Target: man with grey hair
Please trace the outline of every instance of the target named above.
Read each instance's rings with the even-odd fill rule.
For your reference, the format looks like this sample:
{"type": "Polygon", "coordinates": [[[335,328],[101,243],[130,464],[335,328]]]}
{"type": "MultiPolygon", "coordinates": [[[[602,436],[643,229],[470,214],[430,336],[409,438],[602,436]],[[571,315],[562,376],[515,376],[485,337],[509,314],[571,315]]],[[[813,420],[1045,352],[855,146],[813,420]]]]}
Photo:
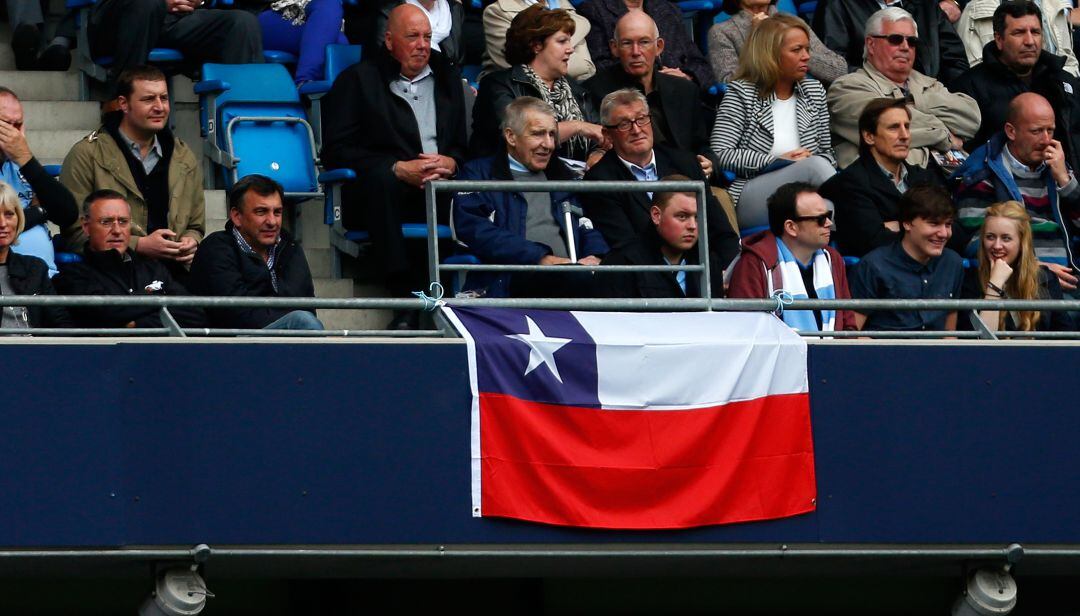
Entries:
{"type": "Polygon", "coordinates": [[[890,7],[875,12],[867,22],[864,50],[865,61],[860,69],[836,80],[827,94],[835,152],[839,166],[845,167],[857,158],[860,139],[858,119],[867,103],[876,98],[903,98],[908,100],[911,113],[911,137],[907,163],[925,168],[931,163],[932,151],[944,153],[954,150],[962,150],[964,141],[974,135],[980,125],[980,112],[977,104],[970,96],[951,92],[939,81],[914,69],[921,48],[919,30],[913,16],[900,8],[890,7]]]}
{"type": "Polygon", "coordinates": [[[869,34],[882,34],[879,28],[869,28],[868,23],[872,15],[881,9],[892,8],[904,10],[915,27],[919,38],[912,47],[917,47],[916,69],[923,74],[948,84],[968,68],[965,50],[962,42],[947,15],[935,0],[845,0],[821,3],[814,17],[814,29],[826,46],[844,56],[850,67],[861,66],[863,58],[863,40],[869,34]]]}
{"type": "MultiPolygon", "coordinates": [[[[580,210],[575,196],[565,191],[547,192],[482,192],[460,193],[454,197],[453,216],[455,238],[486,264],[573,265],[597,265],[608,248],[603,238],[588,221],[577,214],[580,210]],[[570,208],[570,228],[566,228],[566,208],[570,208]]],[[[469,162],[457,177],[463,180],[508,180],[538,182],[576,179],[576,175],[554,154],[557,143],[557,122],[551,106],[535,97],[518,97],[507,106],[502,124],[506,153],[469,162]]],[[[554,273],[521,272],[513,274],[483,272],[468,275],[464,289],[486,296],[549,297],[587,296],[591,294],[591,277],[588,272],[554,273]]]]}
{"type": "MultiPolygon", "coordinates": [[[[654,143],[653,119],[645,96],[633,87],[609,93],[601,102],[601,119],[606,137],[614,147],[583,176],[586,181],[655,181],[663,177],[676,174],[707,183],[707,174],[712,168],[708,160],[678,149],[654,143]]],[[[586,193],[583,197],[587,214],[612,247],[620,247],[635,241],[654,226],[650,215],[652,194],[648,192],[622,192],[618,193],[586,193]]],[[[738,253],[738,236],[731,221],[713,191],[706,190],[708,234],[714,290],[722,289],[722,272],[738,253]]]]}

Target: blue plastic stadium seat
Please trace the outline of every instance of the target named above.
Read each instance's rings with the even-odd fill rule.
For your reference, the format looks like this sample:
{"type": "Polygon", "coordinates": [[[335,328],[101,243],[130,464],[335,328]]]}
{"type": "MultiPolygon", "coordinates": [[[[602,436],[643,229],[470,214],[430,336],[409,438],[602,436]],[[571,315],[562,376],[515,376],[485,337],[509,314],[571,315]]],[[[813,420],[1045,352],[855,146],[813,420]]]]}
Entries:
{"type": "Polygon", "coordinates": [[[799,15],[797,4],[794,0],[777,0],[776,6],[778,11],[792,15],[799,15]]]}
{"type": "Polygon", "coordinates": [[[478,82],[479,76],[482,70],[482,65],[466,65],[462,67],[462,77],[466,79],[474,88],[478,87],[478,82]]]}
{"type": "Polygon", "coordinates": [[[254,173],[265,175],[279,181],[289,197],[311,197],[320,196],[314,163],[316,156],[314,136],[292,78],[285,67],[279,64],[232,65],[219,64],[205,64],[202,73],[203,79],[193,88],[200,97],[200,116],[207,156],[222,168],[226,186],[230,187],[238,178],[254,173]]]}
{"type": "Polygon", "coordinates": [[[299,89],[299,93],[308,98],[311,104],[310,113],[310,119],[314,132],[317,148],[321,151],[322,145],[321,98],[330,90],[335,80],[344,70],[360,61],[362,54],[362,47],[357,45],[329,44],[326,48],[326,56],[324,68],[324,78],[303,84],[299,89]]]}
{"type": "Polygon", "coordinates": [[[759,226],[752,227],[745,229],[740,229],[740,237],[744,238],[769,229],[767,225],[759,226]]]}
{"type": "Polygon", "coordinates": [[[280,50],[264,50],[263,54],[265,62],[274,64],[291,65],[295,65],[298,60],[294,54],[280,50]]]}

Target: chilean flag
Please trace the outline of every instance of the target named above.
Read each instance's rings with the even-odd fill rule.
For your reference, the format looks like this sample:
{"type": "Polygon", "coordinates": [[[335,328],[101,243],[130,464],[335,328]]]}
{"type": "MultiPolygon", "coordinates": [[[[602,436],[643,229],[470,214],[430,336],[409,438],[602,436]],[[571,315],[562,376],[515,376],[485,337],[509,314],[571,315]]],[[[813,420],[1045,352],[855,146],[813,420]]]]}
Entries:
{"type": "Polygon", "coordinates": [[[815,510],[816,495],[804,340],[769,313],[607,313],[456,307],[443,310],[467,342],[472,394],[472,495],[474,516],[499,516],[557,525],[621,529],[681,528],[786,517],[815,510]]]}

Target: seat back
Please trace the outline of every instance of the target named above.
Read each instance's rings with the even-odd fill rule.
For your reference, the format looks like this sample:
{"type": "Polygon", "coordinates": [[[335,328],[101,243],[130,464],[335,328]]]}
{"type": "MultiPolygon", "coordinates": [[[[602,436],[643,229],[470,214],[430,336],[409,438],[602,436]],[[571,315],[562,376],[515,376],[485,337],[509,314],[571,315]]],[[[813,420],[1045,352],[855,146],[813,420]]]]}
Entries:
{"type": "Polygon", "coordinates": [[[360,61],[362,56],[362,46],[358,45],[330,44],[326,47],[325,80],[332,84],[341,72],[360,61]]]}

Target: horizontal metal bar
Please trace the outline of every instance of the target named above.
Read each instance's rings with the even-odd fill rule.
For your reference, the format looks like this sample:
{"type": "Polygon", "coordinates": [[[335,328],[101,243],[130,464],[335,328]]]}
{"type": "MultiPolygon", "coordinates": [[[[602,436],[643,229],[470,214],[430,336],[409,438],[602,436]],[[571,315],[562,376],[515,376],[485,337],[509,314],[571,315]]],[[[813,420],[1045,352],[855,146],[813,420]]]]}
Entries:
{"type": "MultiPolygon", "coordinates": [[[[329,330],[278,330],[223,328],[180,328],[186,336],[203,337],[401,337],[405,338],[426,337],[442,337],[445,333],[441,330],[384,330],[343,329],[329,330]]],[[[95,336],[131,337],[146,337],[169,336],[172,330],[166,328],[0,328],[0,336],[51,336],[72,337],[95,336]]]]}
{"type": "Polygon", "coordinates": [[[440,180],[431,182],[434,192],[484,192],[499,191],[522,192],[561,192],[584,193],[626,192],[702,192],[704,182],[696,181],[585,181],[575,180],[527,181],[505,180],[440,180]]]}
{"type": "Polygon", "coordinates": [[[129,337],[148,336],[167,336],[170,331],[166,328],[0,328],[0,336],[25,336],[29,335],[40,336],[68,336],[72,337],[95,336],[129,337]]]}
{"type": "MultiPolygon", "coordinates": [[[[967,339],[978,339],[980,336],[979,332],[971,331],[927,330],[911,331],[867,330],[865,331],[837,331],[833,332],[797,331],[801,336],[815,338],[833,338],[840,339],[861,338],[906,339],[937,339],[949,337],[967,339]]],[[[1074,333],[1072,337],[1080,337],[1080,333],[1074,333]]]]}
{"type": "Polygon", "coordinates": [[[578,264],[550,265],[518,265],[496,264],[439,264],[440,271],[549,271],[572,272],[589,271],[603,273],[630,272],[661,272],[676,271],[699,272],[704,270],[704,265],[597,265],[593,266],[578,264]]]}

